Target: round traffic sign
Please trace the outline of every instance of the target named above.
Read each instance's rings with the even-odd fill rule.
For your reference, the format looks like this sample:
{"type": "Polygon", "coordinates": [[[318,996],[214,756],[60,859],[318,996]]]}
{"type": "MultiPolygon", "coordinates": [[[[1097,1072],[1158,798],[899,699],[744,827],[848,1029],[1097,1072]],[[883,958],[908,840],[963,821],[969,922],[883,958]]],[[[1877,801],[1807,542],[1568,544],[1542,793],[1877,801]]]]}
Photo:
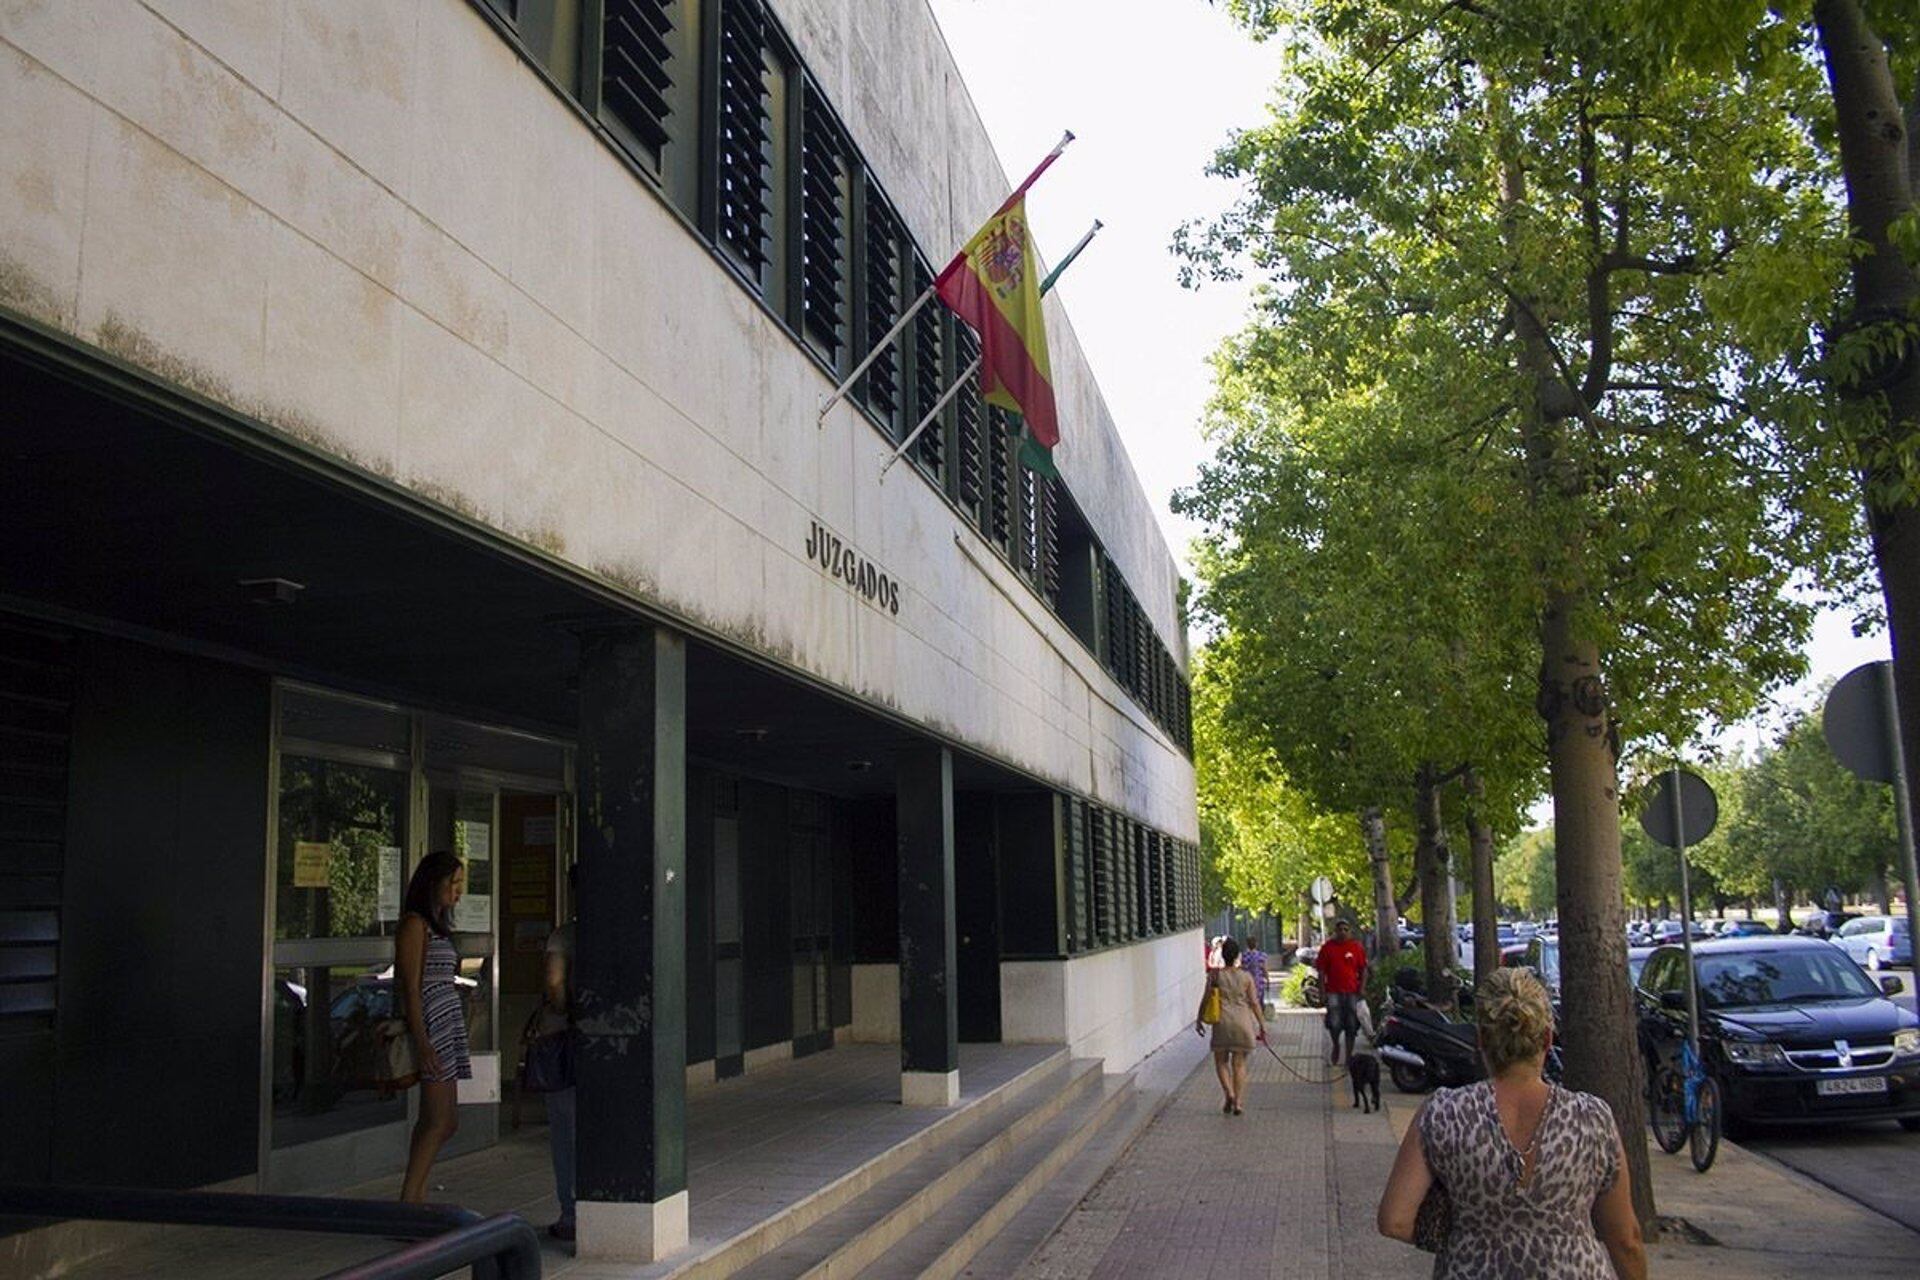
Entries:
{"type": "Polygon", "coordinates": [[[1333,887],[1329,878],[1325,876],[1318,876],[1312,881],[1310,892],[1313,902],[1317,905],[1324,906],[1332,900],[1333,894],[1333,887]]]}
{"type": "Polygon", "coordinates": [[[1716,827],[1718,815],[1717,798],[1710,784],[1696,774],[1685,770],[1667,770],[1655,776],[1647,789],[1647,800],[1641,814],[1641,823],[1647,834],[1657,842],[1668,847],[1693,846],[1705,839],[1716,827]],[[1676,776],[1679,780],[1679,823],[1676,829],[1672,787],[1676,776]]]}
{"type": "Polygon", "coordinates": [[[1870,781],[1893,783],[1897,773],[1890,749],[1889,702],[1890,663],[1883,660],[1859,665],[1838,681],[1829,694],[1822,713],[1822,731],[1837,760],[1857,776],[1870,781]]]}

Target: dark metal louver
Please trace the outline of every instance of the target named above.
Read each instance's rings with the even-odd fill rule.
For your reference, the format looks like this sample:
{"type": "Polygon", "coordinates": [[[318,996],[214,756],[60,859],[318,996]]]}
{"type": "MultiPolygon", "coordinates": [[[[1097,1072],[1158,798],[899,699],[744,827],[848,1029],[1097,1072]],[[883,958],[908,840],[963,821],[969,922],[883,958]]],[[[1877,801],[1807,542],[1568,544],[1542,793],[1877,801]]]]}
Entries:
{"type": "Polygon", "coordinates": [[[1020,495],[1019,512],[1020,535],[1016,559],[1021,572],[1032,581],[1038,582],[1040,559],[1040,516],[1037,477],[1033,471],[1019,464],[1017,454],[1012,465],[1016,468],[1020,495]]]}
{"type": "MultiPolygon", "coordinates": [[[[913,324],[912,339],[915,356],[914,391],[908,430],[918,424],[936,404],[948,384],[943,360],[945,341],[944,309],[936,300],[922,307],[913,324]]],[[[945,436],[935,422],[922,433],[916,447],[919,460],[936,478],[941,474],[945,459],[945,436]]],[[[915,258],[910,282],[912,298],[918,298],[932,283],[932,271],[924,262],[915,258]]]]}
{"type": "MultiPolygon", "coordinates": [[[[870,177],[864,183],[865,228],[863,261],[865,318],[862,350],[873,351],[900,316],[901,224],[870,177]]],[[[899,339],[879,351],[865,374],[863,395],[868,407],[890,423],[895,421],[900,407],[899,339]]]]}
{"type": "Polygon", "coordinates": [[[832,359],[837,359],[843,339],[845,213],[842,186],[846,147],[817,87],[810,80],[805,85],[801,151],[801,264],[802,322],[804,331],[832,359]]]}
{"type": "Polygon", "coordinates": [[[989,409],[987,437],[983,442],[987,476],[987,509],[984,530],[991,541],[1011,554],[1012,549],[1012,497],[1008,439],[1005,411],[995,407],[989,409]]]}
{"type": "Polygon", "coordinates": [[[719,240],[756,274],[767,260],[770,171],[770,121],[763,58],[766,18],[761,0],[729,0],[722,10],[719,35],[716,182],[716,228],[719,240]]]}
{"type": "Polygon", "coordinates": [[[659,151],[670,138],[669,128],[672,54],[669,40],[673,27],[670,11],[672,0],[605,0],[600,94],[606,109],[651,152],[657,164],[659,151]]]}
{"type": "MultiPolygon", "coordinates": [[[[986,423],[985,405],[980,393],[977,374],[971,374],[955,398],[956,424],[956,493],[961,506],[976,514],[981,504],[984,490],[984,465],[982,448],[986,423]]],[[[980,354],[977,336],[964,324],[956,322],[953,330],[956,341],[955,373],[966,369],[980,354]]]]}
{"type": "Polygon", "coordinates": [[[72,638],[60,633],[0,622],[0,1036],[36,1036],[51,1030],[55,1008],[60,937],[69,753],[75,663],[72,638]]]}
{"type": "Polygon", "coordinates": [[[1041,538],[1039,584],[1043,596],[1054,609],[1059,608],[1061,583],[1061,562],[1059,537],[1060,481],[1046,476],[1039,485],[1041,538]]]}

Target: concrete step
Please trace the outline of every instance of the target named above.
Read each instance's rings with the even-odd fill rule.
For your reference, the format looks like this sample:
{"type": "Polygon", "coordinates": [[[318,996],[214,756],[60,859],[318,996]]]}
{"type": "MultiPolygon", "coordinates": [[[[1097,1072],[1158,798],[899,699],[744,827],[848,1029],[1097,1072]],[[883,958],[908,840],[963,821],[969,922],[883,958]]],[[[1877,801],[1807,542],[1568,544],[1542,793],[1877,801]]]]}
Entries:
{"type": "Polygon", "coordinates": [[[1079,1060],[1068,1063],[1009,1104],[958,1133],[939,1147],[927,1152],[825,1218],[736,1273],[743,1280],[839,1280],[859,1273],[992,1171],[1081,1097],[1097,1092],[1103,1077],[1098,1060],[1079,1060]]]}
{"type": "Polygon", "coordinates": [[[1118,1163],[1165,1106],[1168,1097],[1135,1089],[1071,1160],[970,1258],[960,1275],[1002,1280],[1019,1272],[1076,1207],[1118,1163]]]}
{"type": "MultiPolygon", "coordinates": [[[[1065,1172],[1095,1144],[1104,1146],[1118,1116],[1129,1113],[1140,1098],[1131,1074],[1102,1078],[1099,1087],[1079,1096],[1035,1132],[860,1273],[861,1280],[908,1280],[913,1277],[945,1280],[958,1275],[976,1261],[977,1255],[1041,1197],[1047,1196],[1065,1172]]],[[[1007,1275],[1002,1270],[979,1274],[1007,1275]]]]}
{"type": "Polygon", "coordinates": [[[879,1155],[771,1217],[661,1272],[661,1280],[712,1280],[736,1274],[828,1220],[878,1186],[892,1180],[920,1160],[945,1152],[974,1150],[1016,1116],[1057,1095],[1067,1083],[1075,1066],[1064,1048],[1038,1062],[993,1091],[954,1110],[907,1141],[879,1155]]]}

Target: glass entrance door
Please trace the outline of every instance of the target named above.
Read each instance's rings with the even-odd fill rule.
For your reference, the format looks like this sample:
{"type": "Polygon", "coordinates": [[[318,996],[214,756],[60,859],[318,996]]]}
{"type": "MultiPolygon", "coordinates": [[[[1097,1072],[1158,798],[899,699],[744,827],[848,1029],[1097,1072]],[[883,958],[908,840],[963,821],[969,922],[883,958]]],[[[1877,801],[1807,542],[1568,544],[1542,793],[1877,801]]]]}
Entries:
{"type": "Polygon", "coordinates": [[[720,1078],[740,1075],[744,1069],[744,1023],[745,989],[739,840],[740,822],[737,816],[727,815],[714,818],[714,944],[715,966],[714,1024],[715,1034],[715,1075],[720,1078]]]}

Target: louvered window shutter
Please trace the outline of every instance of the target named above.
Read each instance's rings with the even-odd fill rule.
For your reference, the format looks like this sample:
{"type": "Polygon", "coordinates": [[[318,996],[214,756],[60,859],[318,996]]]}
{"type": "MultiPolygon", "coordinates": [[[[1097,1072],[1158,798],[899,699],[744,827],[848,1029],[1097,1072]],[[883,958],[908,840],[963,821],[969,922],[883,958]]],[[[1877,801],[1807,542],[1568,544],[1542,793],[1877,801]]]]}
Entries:
{"type": "Polygon", "coordinates": [[[818,88],[809,80],[804,87],[801,157],[801,227],[802,323],[804,332],[832,362],[838,360],[843,339],[845,211],[842,190],[845,147],[818,88]]]}
{"type": "MultiPolygon", "coordinates": [[[[968,376],[967,383],[955,397],[956,419],[956,460],[955,491],[958,502],[978,523],[984,492],[984,435],[986,428],[986,414],[976,373],[968,376]]],[[[979,357],[980,351],[977,337],[970,327],[956,321],[953,328],[956,341],[955,377],[979,357]]]]}
{"type": "Polygon", "coordinates": [[[719,36],[716,198],[716,227],[719,240],[757,279],[767,259],[770,127],[767,89],[763,72],[766,16],[760,0],[728,0],[722,11],[719,36]]]}
{"type": "Polygon", "coordinates": [[[1057,479],[1046,477],[1039,484],[1040,506],[1040,559],[1039,586],[1044,597],[1056,611],[1060,604],[1061,580],[1061,562],[1059,534],[1060,488],[1057,479]]]}
{"type": "Polygon", "coordinates": [[[984,530],[990,540],[1005,553],[1012,553],[1012,497],[1008,441],[1005,412],[997,407],[989,407],[987,436],[983,442],[987,474],[987,509],[984,530]]]}
{"type": "Polygon", "coordinates": [[[669,139],[671,68],[672,0],[605,0],[600,94],[605,108],[647,153],[645,157],[657,169],[661,150],[669,139]]]}
{"type": "MultiPolygon", "coordinates": [[[[926,304],[914,319],[911,336],[914,354],[914,390],[908,430],[918,424],[936,404],[948,385],[948,377],[943,361],[946,346],[947,328],[943,306],[936,300],[926,304]]],[[[921,435],[915,450],[921,463],[937,480],[943,475],[947,439],[937,419],[921,435]]],[[[910,298],[919,298],[932,283],[931,267],[915,258],[910,283],[910,298]]]]}
{"type": "MultiPolygon", "coordinates": [[[[898,319],[902,230],[898,220],[870,177],[863,182],[865,215],[863,269],[864,331],[858,356],[862,358],[876,347],[898,319]]],[[[903,439],[904,429],[899,425],[901,341],[897,339],[878,352],[863,379],[863,398],[869,407],[891,427],[894,440],[903,439]]]]}

